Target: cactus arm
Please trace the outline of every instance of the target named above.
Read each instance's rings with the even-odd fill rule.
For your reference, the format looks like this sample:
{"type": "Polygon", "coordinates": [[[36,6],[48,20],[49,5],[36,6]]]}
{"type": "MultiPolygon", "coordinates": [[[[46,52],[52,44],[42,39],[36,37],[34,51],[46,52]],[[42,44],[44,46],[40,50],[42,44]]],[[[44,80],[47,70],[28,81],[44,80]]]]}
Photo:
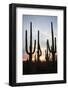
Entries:
{"type": "MultiPolygon", "coordinates": [[[[48,55],[48,45],[47,46],[47,57],[48,55]]],[[[46,42],[48,43],[48,41],[46,42]]]]}
{"type": "Polygon", "coordinates": [[[36,39],[34,42],[34,49],[32,53],[33,54],[34,54],[36,47],[36,39]]]}
{"type": "Polygon", "coordinates": [[[43,55],[42,54],[42,52],[39,44],[39,56],[43,55]]]}
{"type": "Polygon", "coordinates": [[[56,52],[56,36],[55,38],[55,54],[56,52]]]}
{"type": "Polygon", "coordinates": [[[39,29],[38,31],[38,47],[39,51],[38,52],[40,57],[42,54],[42,53],[39,42],[39,29]]]}
{"type": "Polygon", "coordinates": [[[46,58],[46,54],[47,54],[45,49],[45,60],[46,58]]]}
{"type": "Polygon", "coordinates": [[[53,28],[53,23],[51,21],[51,27],[52,39],[52,48],[54,51],[54,39],[53,28]]]}
{"type": "Polygon", "coordinates": [[[39,52],[39,29],[38,31],[38,48],[37,46],[39,52]]]}
{"type": "Polygon", "coordinates": [[[50,52],[52,52],[52,50],[50,48],[49,41],[47,39],[47,45],[50,52]]]}
{"type": "Polygon", "coordinates": [[[42,54],[42,52],[40,48],[40,52],[39,56],[43,55],[42,54]]]}
{"type": "Polygon", "coordinates": [[[28,52],[28,48],[27,39],[27,29],[25,32],[25,49],[28,55],[29,54],[31,53],[28,52]]]}

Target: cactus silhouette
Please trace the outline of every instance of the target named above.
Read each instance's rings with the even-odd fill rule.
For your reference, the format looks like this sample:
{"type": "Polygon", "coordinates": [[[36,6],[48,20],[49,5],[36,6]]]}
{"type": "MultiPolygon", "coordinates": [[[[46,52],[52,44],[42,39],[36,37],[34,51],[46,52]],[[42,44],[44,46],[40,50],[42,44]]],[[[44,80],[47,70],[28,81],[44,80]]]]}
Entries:
{"type": "Polygon", "coordinates": [[[28,49],[27,36],[27,29],[25,32],[25,48],[26,52],[29,56],[29,60],[32,61],[32,54],[34,54],[36,47],[36,40],[34,40],[34,49],[32,51],[32,22],[30,22],[30,46],[28,51],[28,49]]]}
{"type": "Polygon", "coordinates": [[[48,63],[49,59],[48,50],[48,39],[46,43],[47,47],[47,50],[45,50],[45,58],[48,63]]]}
{"type": "Polygon", "coordinates": [[[39,38],[39,29],[38,31],[38,36],[37,47],[37,59],[39,62],[40,59],[41,54],[42,56],[42,52],[40,47],[39,38]]]}
{"type": "Polygon", "coordinates": [[[48,46],[49,50],[52,54],[52,58],[53,62],[55,61],[55,57],[56,49],[56,36],[54,39],[53,27],[53,23],[51,21],[51,28],[52,40],[52,45],[50,49],[49,40],[48,42],[48,46]]]}
{"type": "Polygon", "coordinates": [[[35,63],[36,61],[36,53],[34,57],[35,63]]]}

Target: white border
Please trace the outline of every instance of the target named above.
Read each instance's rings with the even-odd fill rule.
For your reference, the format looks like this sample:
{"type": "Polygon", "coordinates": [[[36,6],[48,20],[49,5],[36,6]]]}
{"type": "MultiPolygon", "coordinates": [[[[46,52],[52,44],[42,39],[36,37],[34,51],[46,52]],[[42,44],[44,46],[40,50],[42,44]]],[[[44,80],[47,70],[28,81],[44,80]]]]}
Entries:
{"type": "Polygon", "coordinates": [[[46,10],[42,9],[34,9],[28,8],[30,9],[26,8],[17,8],[16,11],[16,21],[17,19],[16,26],[16,83],[32,82],[41,81],[50,81],[59,80],[63,80],[63,11],[61,10],[54,10],[44,9],[46,10]],[[57,42],[58,40],[57,44],[58,58],[58,73],[56,74],[48,74],[34,75],[22,75],[22,46],[23,48],[22,35],[23,31],[22,28],[23,27],[22,24],[23,26],[22,22],[23,18],[22,17],[23,14],[36,15],[44,15],[57,16],[58,18],[58,33],[57,31],[58,35],[57,42]]]}

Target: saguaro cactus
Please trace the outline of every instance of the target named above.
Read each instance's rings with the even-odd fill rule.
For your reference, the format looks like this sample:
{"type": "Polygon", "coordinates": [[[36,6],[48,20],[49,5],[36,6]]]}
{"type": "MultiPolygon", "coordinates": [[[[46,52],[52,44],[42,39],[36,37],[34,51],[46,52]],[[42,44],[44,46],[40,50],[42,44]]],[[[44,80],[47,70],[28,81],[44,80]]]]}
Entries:
{"type": "Polygon", "coordinates": [[[56,36],[54,39],[53,28],[53,23],[51,21],[51,28],[52,40],[52,45],[50,49],[49,40],[48,42],[48,46],[49,50],[52,54],[52,58],[53,62],[55,61],[55,57],[56,49],[56,36]],[[55,40],[55,41],[54,42],[54,40],[55,40]]]}
{"type": "Polygon", "coordinates": [[[30,47],[28,51],[27,37],[27,29],[25,32],[25,48],[26,52],[29,56],[29,60],[32,61],[32,54],[34,54],[36,47],[36,39],[34,42],[34,49],[32,51],[32,22],[30,22],[30,47]]]}
{"type": "Polygon", "coordinates": [[[42,53],[39,42],[39,30],[38,32],[38,36],[37,47],[37,56],[38,62],[40,59],[40,55],[41,57],[42,53]]]}
{"type": "Polygon", "coordinates": [[[49,60],[48,49],[48,39],[46,44],[47,46],[47,50],[45,50],[45,58],[48,63],[49,60]]]}

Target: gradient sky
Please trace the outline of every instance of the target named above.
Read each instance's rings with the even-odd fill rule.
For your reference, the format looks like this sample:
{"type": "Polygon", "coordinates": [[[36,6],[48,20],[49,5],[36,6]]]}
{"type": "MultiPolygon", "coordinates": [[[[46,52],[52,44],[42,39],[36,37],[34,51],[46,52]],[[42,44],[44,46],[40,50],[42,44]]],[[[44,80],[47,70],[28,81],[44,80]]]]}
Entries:
{"type": "Polygon", "coordinates": [[[32,33],[33,35],[32,34],[33,45],[34,47],[34,40],[38,41],[37,40],[37,32],[39,29],[40,35],[39,34],[40,38],[40,44],[43,51],[43,56],[46,48],[46,42],[48,38],[49,40],[50,46],[51,44],[51,22],[53,22],[53,28],[54,36],[57,37],[57,16],[47,16],[33,15],[24,15],[22,16],[23,20],[22,19],[23,23],[23,28],[22,26],[23,30],[23,40],[24,38],[23,42],[24,46],[23,49],[24,55],[26,58],[25,45],[25,30],[27,30],[28,44],[28,49],[30,44],[29,42],[30,38],[29,35],[30,37],[30,22],[32,22],[32,33]]]}

